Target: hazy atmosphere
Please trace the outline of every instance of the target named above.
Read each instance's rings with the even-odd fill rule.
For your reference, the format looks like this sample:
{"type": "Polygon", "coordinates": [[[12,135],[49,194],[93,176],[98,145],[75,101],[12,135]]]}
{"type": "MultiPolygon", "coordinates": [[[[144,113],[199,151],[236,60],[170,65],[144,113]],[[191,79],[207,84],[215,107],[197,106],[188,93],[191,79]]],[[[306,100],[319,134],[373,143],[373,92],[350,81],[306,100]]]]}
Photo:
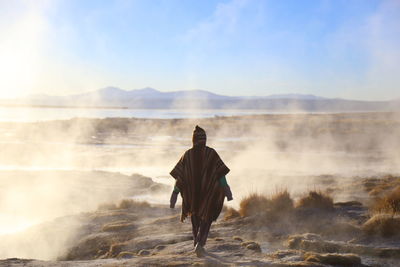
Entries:
{"type": "Polygon", "coordinates": [[[158,0],[72,1],[12,1],[0,0],[0,267],[11,266],[219,266],[354,266],[365,267],[398,266],[400,250],[400,1],[269,0],[195,1],[158,0]],[[184,171],[176,177],[172,172],[178,161],[184,171]],[[230,173],[218,171],[226,165],[230,173]]]}
{"type": "Polygon", "coordinates": [[[131,1],[127,0],[109,1],[66,1],[62,0],[46,1],[12,1],[2,0],[0,4],[0,69],[2,76],[0,83],[0,97],[5,98],[41,93],[53,95],[65,95],[85,92],[111,85],[130,90],[148,86],[164,91],[202,89],[225,95],[268,95],[280,93],[296,93],[364,100],[387,100],[400,98],[398,87],[399,82],[400,4],[398,0],[378,1],[294,1],[233,0],[229,1],[131,1]]]}

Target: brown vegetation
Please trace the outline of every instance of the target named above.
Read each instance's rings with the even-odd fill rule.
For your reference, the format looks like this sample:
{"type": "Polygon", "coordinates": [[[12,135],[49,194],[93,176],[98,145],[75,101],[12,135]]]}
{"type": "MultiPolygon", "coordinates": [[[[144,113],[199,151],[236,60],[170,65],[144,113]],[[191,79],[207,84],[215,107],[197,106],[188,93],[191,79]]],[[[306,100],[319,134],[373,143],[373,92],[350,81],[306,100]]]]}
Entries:
{"type": "Polygon", "coordinates": [[[273,195],[271,197],[269,202],[269,206],[270,212],[277,213],[284,212],[288,212],[292,211],[294,207],[294,203],[288,191],[286,189],[277,192],[273,195]]]}
{"type": "Polygon", "coordinates": [[[395,217],[390,215],[384,214],[378,214],[376,215],[375,215],[371,218],[363,225],[362,230],[368,235],[380,236],[385,237],[392,237],[399,236],[400,234],[400,217],[395,217]]]}
{"type": "Polygon", "coordinates": [[[371,196],[380,198],[381,197],[393,190],[397,187],[400,187],[400,177],[390,175],[386,175],[386,176],[378,178],[375,177],[366,179],[363,182],[363,186],[366,192],[371,196]]]}
{"type": "Polygon", "coordinates": [[[284,213],[287,213],[292,211],[294,207],[292,197],[291,199],[290,195],[287,190],[283,190],[275,193],[275,194],[268,198],[262,195],[254,193],[246,197],[241,201],[240,205],[239,214],[244,217],[262,213],[266,214],[270,217],[276,217],[284,213]]]}
{"type": "Polygon", "coordinates": [[[241,216],[245,217],[257,214],[261,212],[265,211],[268,204],[268,200],[265,196],[255,193],[253,193],[246,197],[241,200],[239,212],[241,216]]]}
{"type": "Polygon", "coordinates": [[[333,199],[329,196],[319,191],[310,191],[307,195],[301,198],[297,203],[297,207],[300,208],[309,208],[330,211],[334,209],[334,206],[333,199]]]}
{"type": "MultiPolygon", "coordinates": [[[[241,200],[240,205],[239,214],[243,217],[249,216],[262,213],[266,213],[270,216],[282,214],[288,214],[294,210],[294,202],[287,190],[282,190],[269,197],[255,193],[249,195],[241,200]]],[[[333,199],[328,195],[318,191],[310,191],[307,195],[301,198],[297,203],[296,208],[307,208],[329,210],[329,211],[334,209],[333,199]]],[[[234,209],[230,209],[228,215],[231,216],[230,212],[233,213],[236,211],[234,209]]]]}
{"type": "Polygon", "coordinates": [[[371,208],[374,213],[382,213],[395,214],[400,213],[400,185],[382,197],[377,197],[373,203],[371,208]]]}
{"type": "Polygon", "coordinates": [[[240,217],[240,213],[235,209],[230,207],[228,208],[227,208],[224,214],[224,220],[229,220],[240,217]]]}

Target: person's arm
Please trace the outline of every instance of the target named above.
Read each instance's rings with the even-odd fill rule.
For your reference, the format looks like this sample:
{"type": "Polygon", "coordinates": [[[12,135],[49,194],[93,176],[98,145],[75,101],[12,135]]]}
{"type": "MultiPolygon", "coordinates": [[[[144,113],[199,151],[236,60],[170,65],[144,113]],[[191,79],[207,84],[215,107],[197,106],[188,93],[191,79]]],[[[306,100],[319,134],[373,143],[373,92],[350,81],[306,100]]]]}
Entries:
{"type": "Polygon", "coordinates": [[[219,181],[221,187],[229,186],[228,185],[228,184],[225,176],[224,176],[220,178],[219,181]]]}
{"type": "Polygon", "coordinates": [[[224,188],[225,193],[225,197],[226,196],[228,201],[229,201],[233,200],[232,193],[228,184],[225,176],[224,176],[219,179],[220,186],[224,188]]]}
{"type": "Polygon", "coordinates": [[[177,194],[181,192],[180,191],[179,189],[175,184],[173,191],[173,192],[177,194]]]}
{"type": "Polygon", "coordinates": [[[179,188],[175,185],[172,193],[170,199],[170,208],[174,208],[177,201],[178,193],[179,195],[180,191],[179,188]]]}

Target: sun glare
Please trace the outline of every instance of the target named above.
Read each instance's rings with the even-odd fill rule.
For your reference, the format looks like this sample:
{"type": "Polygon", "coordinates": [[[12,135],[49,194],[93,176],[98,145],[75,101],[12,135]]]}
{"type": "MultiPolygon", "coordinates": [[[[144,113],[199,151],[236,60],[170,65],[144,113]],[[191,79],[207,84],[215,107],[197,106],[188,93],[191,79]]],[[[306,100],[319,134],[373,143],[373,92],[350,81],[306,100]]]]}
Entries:
{"type": "Polygon", "coordinates": [[[30,12],[24,16],[10,27],[0,31],[2,36],[0,40],[0,71],[1,75],[0,84],[0,98],[10,98],[27,95],[37,86],[40,75],[42,60],[41,56],[43,48],[44,36],[43,34],[46,29],[45,19],[37,12],[30,12]]]}

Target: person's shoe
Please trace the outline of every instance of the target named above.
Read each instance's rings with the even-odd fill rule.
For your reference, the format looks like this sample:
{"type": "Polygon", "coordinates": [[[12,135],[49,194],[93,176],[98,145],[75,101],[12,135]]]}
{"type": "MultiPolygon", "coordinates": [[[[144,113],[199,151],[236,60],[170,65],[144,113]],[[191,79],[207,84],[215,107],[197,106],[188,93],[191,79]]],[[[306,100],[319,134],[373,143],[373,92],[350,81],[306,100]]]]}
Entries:
{"type": "Polygon", "coordinates": [[[201,258],[199,257],[204,257],[205,255],[205,250],[198,242],[195,248],[195,252],[197,256],[197,257],[201,258]]]}

